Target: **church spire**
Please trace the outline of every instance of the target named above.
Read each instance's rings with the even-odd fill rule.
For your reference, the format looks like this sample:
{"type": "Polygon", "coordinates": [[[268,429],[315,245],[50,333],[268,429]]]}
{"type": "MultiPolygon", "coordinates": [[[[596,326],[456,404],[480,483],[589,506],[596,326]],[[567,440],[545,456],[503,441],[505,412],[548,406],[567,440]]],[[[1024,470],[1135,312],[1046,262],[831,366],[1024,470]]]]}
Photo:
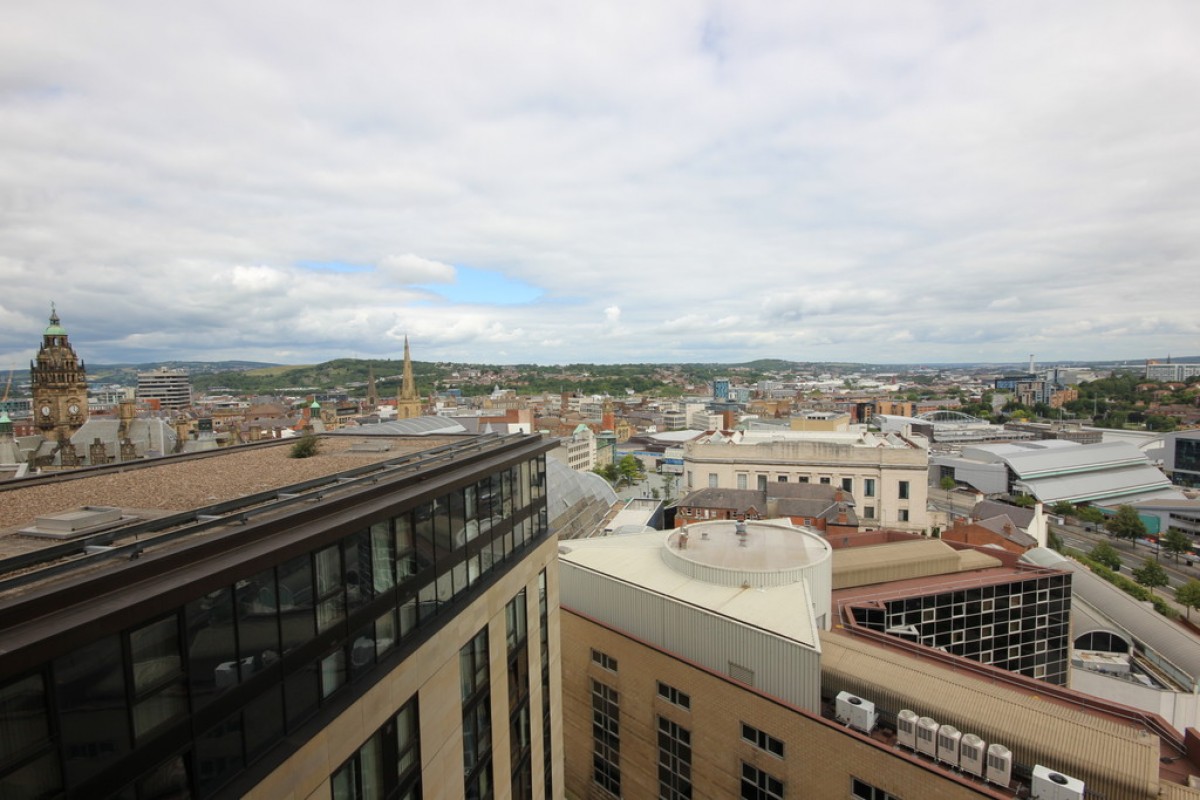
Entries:
{"type": "Polygon", "coordinates": [[[422,416],[422,403],[418,394],[413,373],[408,337],[405,334],[404,347],[403,380],[397,396],[397,418],[404,419],[422,416]]]}

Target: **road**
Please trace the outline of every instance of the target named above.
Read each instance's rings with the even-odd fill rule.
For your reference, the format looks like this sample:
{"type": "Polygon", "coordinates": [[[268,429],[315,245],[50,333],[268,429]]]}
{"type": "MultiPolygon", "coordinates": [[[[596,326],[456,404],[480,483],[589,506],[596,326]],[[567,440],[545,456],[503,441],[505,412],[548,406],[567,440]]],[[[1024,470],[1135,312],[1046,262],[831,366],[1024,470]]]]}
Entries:
{"type": "MultiPolygon", "coordinates": [[[[1121,573],[1127,576],[1148,558],[1156,558],[1167,573],[1172,589],[1193,579],[1200,579],[1200,561],[1193,562],[1194,566],[1187,566],[1182,557],[1177,564],[1172,555],[1155,553],[1156,548],[1142,544],[1136,546],[1127,540],[1120,540],[1105,533],[1087,530],[1084,526],[1056,524],[1054,515],[1050,515],[1050,530],[1061,537],[1065,546],[1077,549],[1086,554],[1100,542],[1108,542],[1117,552],[1122,562],[1121,573]]],[[[947,492],[936,487],[929,487],[929,500],[936,508],[958,514],[969,514],[975,503],[973,496],[957,492],[947,492]]]]}

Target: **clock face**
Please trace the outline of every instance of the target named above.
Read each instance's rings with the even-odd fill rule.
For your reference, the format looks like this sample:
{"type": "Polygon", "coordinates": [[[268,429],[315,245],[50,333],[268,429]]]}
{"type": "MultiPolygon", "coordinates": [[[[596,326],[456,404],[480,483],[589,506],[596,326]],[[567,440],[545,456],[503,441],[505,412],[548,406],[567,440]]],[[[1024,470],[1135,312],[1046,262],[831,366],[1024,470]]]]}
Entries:
{"type": "Polygon", "coordinates": [[[42,406],[40,410],[43,417],[49,417],[51,412],[51,407],[47,404],[42,406]]]}
{"type": "Polygon", "coordinates": [[[79,413],[80,408],[78,404],[71,404],[68,408],[69,414],[75,415],[79,413]]]}

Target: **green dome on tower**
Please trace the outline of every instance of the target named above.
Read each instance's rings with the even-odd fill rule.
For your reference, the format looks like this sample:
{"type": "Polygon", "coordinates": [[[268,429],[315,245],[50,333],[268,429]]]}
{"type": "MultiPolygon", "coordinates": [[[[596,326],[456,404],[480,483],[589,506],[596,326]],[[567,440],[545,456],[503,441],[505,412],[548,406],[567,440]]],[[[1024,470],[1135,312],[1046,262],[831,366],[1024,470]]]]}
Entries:
{"type": "Polygon", "coordinates": [[[66,336],[67,332],[60,324],[60,320],[52,303],[52,312],[49,319],[50,325],[45,328],[44,335],[49,336],[66,336]]]}

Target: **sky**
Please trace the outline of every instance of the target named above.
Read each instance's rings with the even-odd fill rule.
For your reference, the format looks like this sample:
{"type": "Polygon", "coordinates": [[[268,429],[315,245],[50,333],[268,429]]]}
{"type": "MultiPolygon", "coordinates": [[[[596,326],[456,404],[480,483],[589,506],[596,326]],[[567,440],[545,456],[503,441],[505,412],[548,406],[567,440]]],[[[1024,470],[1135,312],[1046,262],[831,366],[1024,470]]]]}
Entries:
{"type": "Polygon", "coordinates": [[[416,360],[486,363],[739,362],[759,358],[897,363],[1062,361],[1200,355],[1200,3],[1194,0],[865,2],[616,0],[610,3],[502,2],[47,2],[6,4],[0,47],[0,368],[23,367],[35,353],[53,303],[78,352],[90,363],[241,359],[300,364],[345,357],[399,358],[407,335],[416,360]]]}

